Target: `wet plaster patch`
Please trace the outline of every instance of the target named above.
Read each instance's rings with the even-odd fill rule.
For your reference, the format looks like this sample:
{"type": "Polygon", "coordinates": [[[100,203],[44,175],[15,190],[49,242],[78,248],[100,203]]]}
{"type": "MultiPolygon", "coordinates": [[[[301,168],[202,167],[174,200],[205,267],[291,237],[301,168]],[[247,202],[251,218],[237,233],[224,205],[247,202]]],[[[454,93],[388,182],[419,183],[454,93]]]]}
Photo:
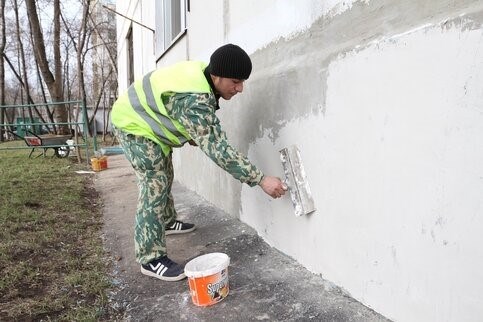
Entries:
{"type": "Polygon", "coordinates": [[[439,28],[443,31],[450,28],[458,28],[462,30],[480,28],[483,21],[483,3],[468,0],[462,1],[435,1],[423,3],[417,0],[395,1],[372,0],[365,2],[354,2],[350,9],[336,15],[328,14],[319,19],[308,29],[289,39],[279,38],[251,55],[254,67],[244,93],[233,102],[225,102],[220,114],[229,124],[229,134],[236,133],[241,151],[247,153],[249,145],[267,135],[274,143],[277,139],[279,131],[291,120],[311,117],[326,112],[327,72],[329,64],[333,61],[342,58],[348,53],[355,53],[382,42],[393,41],[408,32],[414,32],[430,28],[439,28]],[[250,112],[237,108],[240,106],[249,107],[250,112]]]}
{"type": "Polygon", "coordinates": [[[95,185],[103,201],[104,225],[104,240],[112,262],[112,279],[114,286],[109,296],[112,306],[123,312],[126,321],[154,320],[193,321],[257,321],[261,320],[294,321],[301,320],[328,321],[387,321],[386,319],[353,299],[340,289],[322,278],[309,272],[293,260],[269,246],[249,227],[206,202],[202,198],[178,184],[174,186],[173,192],[180,219],[196,223],[199,228],[191,234],[168,236],[168,250],[170,257],[182,263],[199,255],[212,252],[224,252],[230,256],[229,277],[230,294],[223,301],[207,308],[197,307],[191,301],[187,280],[169,283],[142,275],[134,260],[133,237],[133,218],[137,197],[134,175],[126,175],[133,171],[121,155],[109,158],[110,169],[96,174],[95,185]]]}

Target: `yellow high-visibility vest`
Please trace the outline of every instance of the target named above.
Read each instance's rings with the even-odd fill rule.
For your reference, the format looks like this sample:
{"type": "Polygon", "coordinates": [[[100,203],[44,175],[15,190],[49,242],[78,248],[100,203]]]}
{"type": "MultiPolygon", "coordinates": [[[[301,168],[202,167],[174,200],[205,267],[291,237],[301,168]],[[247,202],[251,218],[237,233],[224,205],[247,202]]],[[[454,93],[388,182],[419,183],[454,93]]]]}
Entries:
{"type": "Polygon", "coordinates": [[[134,82],[123,95],[118,98],[114,104],[111,113],[111,122],[118,129],[131,134],[148,138],[161,146],[164,154],[168,155],[173,147],[181,146],[191,139],[185,128],[176,120],[169,116],[162,101],[162,95],[178,93],[211,93],[211,88],[203,72],[206,67],[205,62],[191,61],[185,61],[163,68],[158,69],[146,75],[141,79],[134,82]]]}

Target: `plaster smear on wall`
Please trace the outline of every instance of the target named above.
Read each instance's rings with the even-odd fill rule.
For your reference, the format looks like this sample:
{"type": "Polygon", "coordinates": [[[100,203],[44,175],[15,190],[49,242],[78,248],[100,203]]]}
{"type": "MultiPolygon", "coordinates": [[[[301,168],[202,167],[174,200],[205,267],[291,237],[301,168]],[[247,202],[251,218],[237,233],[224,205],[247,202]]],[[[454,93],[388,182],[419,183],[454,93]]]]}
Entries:
{"type": "Polygon", "coordinates": [[[299,147],[318,211],[310,216],[295,217],[289,198],[273,201],[254,189],[243,187],[241,219],[254,227],[271,244],[299,261],[305,266],[345,289],[353,296],[389,318],[404,321],[477,321],[483,314],[480,298],[483,291],[483,259],[480,248],[482,243],[483,175],[483,29],[468,28],[468,23],[463,21],[406,33],[340,56],[328,66],[326,113],[288,122],[273,142],[267,129],[264,136],[249,146],[248,157],[261,167],[282,176],[278,150],[294,143],[299,147]]]}
{"type": "Polygon", "coordinates": [[[292,1],[271,1],[245,0],[243,1],[228,1],[229,11],[234,13],[243,12],[247,12],[246,8],[256,8],[256,12],[252,14],[237,15],[237,14],[230,15],[228,23],[230,27],[226,37],[231,42],[239,44],[250,54],[280,38],[291,39],[310,28],[311,25],[322,16],[327,16],[328,19],[341,14],[350,9],[357,2],[368,4],[370,0],[330,0],[324,1],[314,0],[292,1]]]}

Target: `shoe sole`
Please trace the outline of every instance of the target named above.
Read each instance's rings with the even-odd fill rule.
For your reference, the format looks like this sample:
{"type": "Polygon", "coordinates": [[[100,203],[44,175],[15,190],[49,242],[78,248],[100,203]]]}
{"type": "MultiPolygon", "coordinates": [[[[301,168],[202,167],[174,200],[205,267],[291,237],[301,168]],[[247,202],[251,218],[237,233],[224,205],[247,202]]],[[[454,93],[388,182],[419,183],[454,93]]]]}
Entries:
{"type": "Polygon", "coordinates": [[[182,234],[191,232],[195,230],[197,228],[195,227],[191,227],[193,228],[182,230],[167,230],[165,231],[165,235],[182,234]]]}
{"type": "Polygon", "coordinates": [[[177,276],[171,277],[162,276],[154,273],[150,271],[145,269],[141,266],[141,273],[145,275],[153,277],[164,281],[168,281],[170,282],[183,280],[187,276],[183,273],[177,276]]]}

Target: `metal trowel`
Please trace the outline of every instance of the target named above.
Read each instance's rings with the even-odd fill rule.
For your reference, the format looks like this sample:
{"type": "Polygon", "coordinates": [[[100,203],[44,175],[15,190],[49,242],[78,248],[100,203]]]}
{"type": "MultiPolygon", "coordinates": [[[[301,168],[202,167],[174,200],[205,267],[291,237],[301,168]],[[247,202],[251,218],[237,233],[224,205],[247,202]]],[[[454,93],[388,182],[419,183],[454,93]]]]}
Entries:
{"type": "Polygon", "coordinates": [[[285,175],[285,183],[288,187],[296,216],[308,214],[315,211],[314,201],[306,178],[306,174],[303,166],[299,150],[295,145],[293,145],[279,151],[285,175]]]}

